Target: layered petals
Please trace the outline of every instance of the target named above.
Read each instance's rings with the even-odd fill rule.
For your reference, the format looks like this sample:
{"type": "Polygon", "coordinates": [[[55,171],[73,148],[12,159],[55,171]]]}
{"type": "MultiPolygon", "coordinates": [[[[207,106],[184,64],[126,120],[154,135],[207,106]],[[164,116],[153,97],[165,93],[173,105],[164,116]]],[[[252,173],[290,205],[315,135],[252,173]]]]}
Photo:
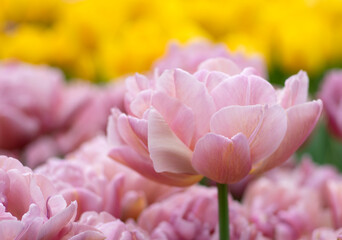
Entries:
{"type": "Polygon", "coordinates": [[[198,64],[199,70],[194,73],[171,67],[160,74],[158,72],[146,82],[146,78],[138,77],[128,79],[126,87],[132,85],[132,89],[127,91],[131,103],[138,102],[131,105],[127,112],[136,112],[136,115],[113,113],[109,126],[109,141],[115,140],[110,155],[114,159],[132,168],[151,179],[173,185],[182,186],[191,183],[193,179],[199,179],[203,175],[221,183],[233,183],[252,173],[260,173],[279,165],[291,156],[306,139],[317,122],[323,106],[320,101],[307,102],[308,79],[305,72],[300,72],[286,81],[284,90],[276,90],[268,81],[257,75],[257,71],[249,66],[243,66],[233,58],[218,56],[198,64]],[[119,137],[115,137],[115,133],[119,133],[119,137]],[[178,175],[179,179],[172,182],[178,175]],[[183,184],[181,178],[185,176],[183,184]]]}
{"type": "Polygon", "coordinates": [[[252,164],[250,157],[250,152],[247,138],[241,133],[239,133],[230,139],[213,133],[209,133],[199,140],[195,148],[192,161],[194,168],[201,174],[219,183],[225,184],[226,183],[233,183],[239,181],[248,174],[251,168],[252,164]]]}
{"type": "Polygon", "coordinates": [[[276,151],[263,161],[253,167],[252,171],[256,174],[266,171],[282,163],[288,159],[300,146],[305,140],[311,132],[315,126],[321,114],[323,106],[321,99],[316,101],[309,102],[302,104],[296,105],[290,108],[286,111],[287,115],[287,129],[286,134],[283,139],[276,151]]]}
{"type": "Polygon", "coordinates": [[[235,135],[241,132],[248,138],[249,146],[251,153],[251,158],[254,164],[255,163],[267,157],[278,148],[285,135],[287,127],[287,120],[285,112],[280,106],[276,105],[270,107],[259,105],[255,105],[251,106],[232,106],[224,108],[215,113],[211,120],[211,131],[217,134],[220,134],[226,137],[231,138],[235,135]]]}

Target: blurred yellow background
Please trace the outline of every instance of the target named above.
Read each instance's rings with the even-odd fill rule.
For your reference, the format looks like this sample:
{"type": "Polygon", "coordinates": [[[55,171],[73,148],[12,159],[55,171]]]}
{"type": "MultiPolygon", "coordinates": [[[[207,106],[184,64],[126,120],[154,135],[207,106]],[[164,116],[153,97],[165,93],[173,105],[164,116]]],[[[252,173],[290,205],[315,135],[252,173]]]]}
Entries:
{"type": "Polygon", "coordinates": [[[13,59],[36,63],[45,63],[62,68],[67,76],[99,81],[107,80],[124,74],[148,70],[155,59],[163,55],[170,40],[175,39],[183,43],[193,38],[203,37],[215,42],[223,42],[232,50],[243,49],[248,53],[261,53],[267,61],[269,68],[278,68],[287,73],[292,73],[303,69],[314,75],[331,66],[338,66],[342,61],[342,0],[290,0],[286,1],[268,0],[242,0],[238,1],[210,0],[127,0],[123,1],[99,0],[0,0],[0,59],[13,59]]]}

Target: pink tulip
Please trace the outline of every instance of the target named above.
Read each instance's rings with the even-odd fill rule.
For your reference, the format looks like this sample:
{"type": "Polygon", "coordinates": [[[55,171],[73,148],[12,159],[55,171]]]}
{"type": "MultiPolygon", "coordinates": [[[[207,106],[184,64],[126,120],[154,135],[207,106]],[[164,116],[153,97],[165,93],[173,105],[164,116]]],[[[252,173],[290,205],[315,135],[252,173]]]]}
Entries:
{"type": "Polygon", "coordinates": [[[143,177],[132,170],[122,165],[111,160],[107,155],[109,148],[104,136],[96,138],[85,144],[77,151],[70,154],[65,160],[55,159],[51,159],[45,164],[37,168],[35,172],[46,176],[53,184],[59,194],[62,194],[68,204],[76,200],[78,204],[78,211],[76,219],[83,213],[87,211],[94,211],[98,212],[105,211],[120,219],[136,218],[144,208],[156,201],[164,198],[179,190],[171,187],[159,184],[143,177]]]}
{"type": "Polygon", "coordinates": [[[242,204],[249,216],[248,217],[264,235],[272,239],[309,239],[315,229],[320,228],[332,228],[334,224],[334,216],[339,215],[338,206],[338,192],[327,192],[327,188],[333,182],[339,181],[340,177],[337,171],[328,166],[315,166],[307,157],[297,168],[281,167],[273,170],[251,183],[248,187],[243,198],[242,204]],[[330,205],[329,199],[333,200],[330,203],[335,203],[335,208],[330,205]],[[334,214],[331,210],[337,210],[334,214]]]}
{"type": "Polygon", "coordinates": [[[23,167],[18,160],[11,158],[0,156],[0,177],[1,181],[0,206],[0,239],[70,239],[70,237],[76,237],[79,233],[88,236],[93,236],[93,239],[103,239],[103,236],[99,230],[86,226],[74,223],[77,210],[77,202],[72,202],[68,205],[63,197],[57,194],[56,190],[48,179],[41,175],[35,174],[27,167],[23,167]]]}
{"type": "Polygon", "coordinates": [[[242,69],[246,67],[251,67],[255,68],[256,73],[261,76],[266,77],[266,67],[264,62],[261,56],[253,55],[255,56],[248,57],[242,52],[238,52],[234,53],[230,52],[224,44],[217,44],[215,45],[203,39],[192,41],[183,46],[176,42],[171,42],[167,51],[167,53],[154,64],[154,68],[161,72],[167,69],[171,69],[180,68],[188,72],[193,73],[197,71],[199,66],[202,62],[211,58],[220,58],[229,59],[236,65],[236,69],[242,69]]]}
{"type": "Polygon", "coordinates": [[[252,69],[245,68],[241,73],[234,68],[230,60],[220,59],[211,59],[202,63],[199,71],[194,74],[189,73],[179,69],[164,71],[161,75],[151,79],[138,75],[126,79],[127,92],[125,102],[128,116],[114,109],[108,124],[108,138],[113,147],[110,153],[112,158],[130,167],[153,180],[172,185],[185,186],[197,182],[203,175],[219,183],[235,183],[249,174],[259,174],[281,164],[295,152],[308,136],[317,122],[322,110],[322,104],[320,100],[307,102],[308,77],[305,73],[301,72],[287,80],[283,89],[276,91],[271,84],[261,77],[253,74],[252,69]]]}
{"type": "Polygon", "coordinates": [[[52,156],[63,155],[74,150],[84,142],[104,132],[111,107],[123,108],[123,101],[124,86],[122,82],[102,87],[97,87],[87,83],[80,83],[66,84],[62,74],[59,70],[45,66],[38,66],[21,63],[0,63],[0,152],[13,156],[23,156],[22,160],[30,167],[34,167],[42,163],[52,156]]]}
{"type": "Polygon", "coordinates": [[[33,167],[45,162],[51,156],[63,155],[77,149],[80,145],[96,136],[104,133],[106,126],[107,119],[110,114],[110,109],[115,106],[122,109],[123,101],[123,83],[118,83],[101,88],[82,83],[75,83],[66,87],[62,93],[63,99],[56,110],[56,116],[58,124],[56,126],[52,136],[43,136],[27,146],[24,155],[28,166],[33,167]]]}
{"type": "MultiPolygon", "coordinates": [[[[147,232],[151,234],[151,239],[180,240],[201,240],[218,239],[217,198],[217,193],[215,188],[207,188],[199,186],[193,186],[185,191],[174,195],[162,201],[153,204],[143,211],[138,220],[138,225],[147,232]]],[[[252,240],[259,239],[267,239],[262,237],[262,235],[248,219],[244,208],[238,203],[229,198],[230,204],[230,227],[232,240],[243,239],[248,239],[252,240]]]]}
{"type": "Polygon", "coordinates": [[[54,111],[60,100],[60,96],[63,78],[61,72],[56,69],[49,68],[44,66],[36,66],[18,63],[2,63],[0,66],[0,131],[0,148],[10,150],[21,147],[43,132],[51,128],[55,121],[54,111]]]}
{"type": "Polygon", "coordinates": [[[342,138],[342,70],[332,70],[326,74],[323,80],[323,84],[319,95],[324,103],[324,107],[328,122],[331,130],[337,137],[342,138]]]}

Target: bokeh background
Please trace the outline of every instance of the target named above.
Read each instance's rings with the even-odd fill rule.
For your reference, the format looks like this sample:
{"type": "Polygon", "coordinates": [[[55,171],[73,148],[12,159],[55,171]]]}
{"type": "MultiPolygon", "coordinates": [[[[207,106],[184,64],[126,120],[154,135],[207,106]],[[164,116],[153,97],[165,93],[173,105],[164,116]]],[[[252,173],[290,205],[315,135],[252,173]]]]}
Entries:
{"type": "MultiPolygon", "coordinates": [[[[67,79],[81,79],[99,84],[110,81],[135,72],[143,72],[149,70],[153,62],[164,54],[171,41],[185,43],[193,39],[202,38],[219,43],[224,43],[231,51],[244,51],[247,55],[260,54],[267,63],[270,82],[281,85],[286,78],[302,69],[308,72],[310,79],[310,92],[312,97],[316,99],[324,74],[332,68],[342,68],[342,0],[290,0],[286,1],[268,0],[242,0],[238,1],[216,0],[128,0],[124,1],[102,0],[0,0],[0,59],[6,61],[22,61],[37,64],[45,64],[61,68],[67,79]]],[[[331,163],[342,169],[342,142],[330,134],[323,118],[311,137],[297,154],[302,155],[308,153],[319,163],[331,163]]]]}

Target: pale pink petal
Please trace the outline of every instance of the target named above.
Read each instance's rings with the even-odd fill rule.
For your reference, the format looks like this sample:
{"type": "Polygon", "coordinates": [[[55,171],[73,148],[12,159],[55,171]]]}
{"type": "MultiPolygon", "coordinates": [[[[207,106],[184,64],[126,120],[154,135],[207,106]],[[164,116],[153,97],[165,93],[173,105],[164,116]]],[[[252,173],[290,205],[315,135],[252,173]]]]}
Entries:
{"type": "Polygon", "coordinates": [[[120,174],[115,175],[111,181],[110,181],[106,187],[106,196],[103,200],[104,210],[109,213],[118,218],[122,216],[120,216],[122,204],[121,202],[123,189],[125,181],[125,175],[122,173],[118,173],[120,174]]]}
{"type": "Polygon", "coordinates": [[[247,139],[243,134],[239,133],[231,139],[211,133],[209,133],[199,140],[195,148],[192,161],[194,168],[201,174],[219,183],[223,183],[224,184],[237,182],[247,175],[251,169],[252,163],[250,157],[250,152],[247,139]]]}
{"type": "Polygon", "coordinates": [[[194,74],[195,78],[199,81],[204,83],[208,91],[209,92],[210,92],[220,83],[224,80],[230,77],[226,74],[221,72],[217,72],[217,71],[212,72],[205,70],[200,70],[194,74]]]}
{"type": "Polygon", "coordinates": [[[152,159],[154,168],[157,172],[184,173],[185,174],[196,174],[196,172],[193,168],[191,164],[192,152],[172,131],[165,120],[163,119],[162,115],[155,110],[151,110],[149,115],[148,124],[148,147],[151,159],[152,159]]]}
{"type": "Polygon", "coordinates": [[[281,92],[280,98],[279,100],[281,104],[284,108],[288,108],[297,104],[301,104],[306,102],[307,101],[308,93],[308,84],[309,80],[307,75],[305,71],[301,71],[296,75],[294,75],[290,77],[290,78],[286,80],[284,89],[281,92]]]}
{"type": "Polygon", "coordinates": [[[124,142],[122,138],[120,136],[118,128],[118,124],[117,122],[119,117],[122,113],[119,109],[115,108],[114,107],[111,111],[111,115],[108,118],[107,131],[106,129],[107,136],[107,140],[110,145],[116,146],[120,146],[124,142]]]}
{"type": "Polygon", "coordinates": [[[190,146],[193,138],[195,129],[194,128],[194,115],[191,109],[183,104],[178,100],[170,97],[163,93],[159,92],[159,93],[154,94],[152,102],[154,108],[161,114],[172,130],[185,145],[190,146]]]}
{"type": "Polygon", "coordinates": [[[165,70],[157,80],[156,83],[156,90],[164,93],[171,97],[175,97],[175,90],[174,75],[174,71],[172,70],[165,70]]]}
{"type": "Polygon", "coordinates": [[[130,104],[130,110],[134,115],[139,117],[141,118],[146,110],[150,107],[151,103],[152,94],[152,90],[148,89],[148,90],[141,91],[141,92],[137,94],[137,95],[134,99],[130,104]]]}
{"type": "Polygon", "coordinates": [[[232,106],[223,108],[216,113],[214,115],[211,121],[211,130],[215,133],[231,138],[239,132],[243,133],[248,139],[251,152],[251,158],[254,163],[268,156],[274,152],[282,141],[285,135],[287,126],[287,121],[286,114],[283,108],[278,105],[274,105],[270,107],[259,105],[254,105],[252,106],[232,106]]]}
{"type": "Polygon", "coordinates": [[[75,218],[76,214],[77,206],[76,202],[72,202],[66,209],[56,215],[52,217],[42,226],[38,235],[38,239],[43,240],[47,240],[52,239],[58,235],[58,234],[62,229],[64,227],[75,218]]]}
{"type": "Polygon", "coordinates": [[[148,125],[147,120],[143,119],[140,119],[128,116],[128,120],[131,127],[134,132],[139,139],[147,146],[147,139],[148,129],[147,131],[148,125]]]}
{"type": "Polygon", "coordinates": [[[16,239],[16,238],[24,228],[23,224],[19,221],[13,220],[2,220],[0,223],[0,239],[5,240],[11,240],[16,239]]]}
{"type": "Polygon", "coordinates": [[[273,154],[263,161],[258,165],[254,167],[252,171],[256,174],[266,171],[282,163],[288,159],[301,145],[305,140],[311,132],[315,126],[319,118],[322,111],[323,106],[321,100],[309,102],[302,104],[293,106],[287,110],[287,131],[285,136],[279,147],[273,154]]]}
{"type": "Polygon", "coordinates": [[[125,83],[127,91],[135,95],[141,91],[149,88],[149,80],[143,75],[139,74],[135,74],[135,76],[129,77],[126,79],[125,83]]]}
{"type": "Polygon", "coordinates": [[[147,148],[143,140],[145,139],[140,139],[136,133],[134,131],[129,122],[133,122],[132,120],[130,121],[128,116],[124,114],[121,114],[118,119],[117,122],[117,128],[121,137],[127,144],[131,146],[141,154],[148,155],[147,148]]]}
{"type": "Polygon", "coordinates": [[[203,177],[199,175],[178,174],[168,173],[157,173],[154,169],[152,161],[150,158],[145,158],[141,155],[136,152],[131,148],[127,146],[120,146],[122,147],[117,147],[111,150],[109,154],[110,157],[119,162],[120,162],[133,169],[142,175],[154,181],[169,185],[178,186],[188,186],[193,184],[199,181],[203,177]]]}
{"type": "Polygon", "coordinates": [[[48,217],[54,216],[55,215],[66,208],[67,206],[67,204],[64,198],[60,195],[55,195],[51,197],[50,197],[47,202],[47,213],[48,217]]]}
{"type": "Polygon", "coordinates": [[[272,85],[268,82],[260,77],[252,75],[251,76],[243,75],[239,75],[237,76],[233,76],[222,82],[214,89],[213,89],[211,93],[214,99],[216,105],[219,109],[226,106],[235,105],[244,105],[267,104],[271,104],[276,103],[276,93],[272,85]]]}
{"type": "Polygon", "coordinates": [[[241,70],[238,65],[231,60],[226,58],[211,58],[201,63],[198,68],[199,70],[202,69],[206,69],[212,71],[216,71],[225,73],[229,75],[233,75],[238,74],[242,71],[241,70]]]}
{"type": "Polygon", "coordinates": [[[204,84],[196,80],[193,76],[186,72],[179,69],[176,69],[174,73],[176,97],[183,103],[187,106],[191,108],[194,114],[195,118],[196,133],[195,140],[197,140],[205,134],[209,129],[209,122],[212,115],[215,111],[215,106],[214,102],[212,98],[209,94],[204,84]]]}

